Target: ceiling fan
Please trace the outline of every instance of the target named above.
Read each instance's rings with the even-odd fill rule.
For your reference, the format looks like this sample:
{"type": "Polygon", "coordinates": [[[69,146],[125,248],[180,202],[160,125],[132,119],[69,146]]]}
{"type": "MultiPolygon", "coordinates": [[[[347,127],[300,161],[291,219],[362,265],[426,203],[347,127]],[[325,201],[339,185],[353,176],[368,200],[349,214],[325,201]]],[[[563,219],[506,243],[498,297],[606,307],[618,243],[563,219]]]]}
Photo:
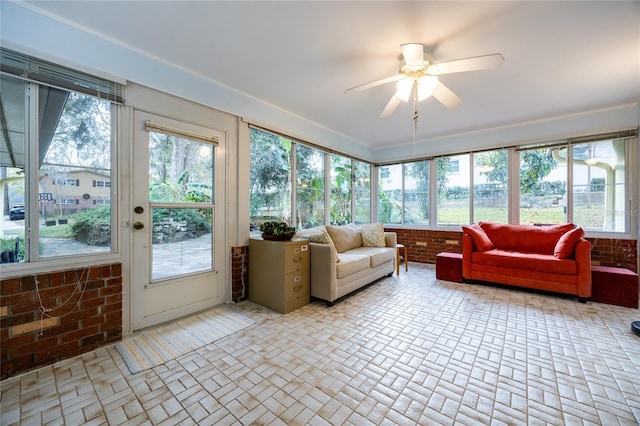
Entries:
{"type": "Polygon", "coordinates": [[[462,104],[462,99],[437,79],[439,75],[479,70],[499,68],[505,60],[501,54],[492,54],[437,63],[432,63],[432,58],[424,53],[424,45],[416,43],[401,44],[402,55],[405,63],[400,70],[398,74],[347,89],[344,93],[356,92],[396,81],[396,91],[380,115],[383,118],[391,115],[402,101],[408,102],[413,93],[413,101],[421,101],[431,95],[448,108],[454,108],[462,104]]]}

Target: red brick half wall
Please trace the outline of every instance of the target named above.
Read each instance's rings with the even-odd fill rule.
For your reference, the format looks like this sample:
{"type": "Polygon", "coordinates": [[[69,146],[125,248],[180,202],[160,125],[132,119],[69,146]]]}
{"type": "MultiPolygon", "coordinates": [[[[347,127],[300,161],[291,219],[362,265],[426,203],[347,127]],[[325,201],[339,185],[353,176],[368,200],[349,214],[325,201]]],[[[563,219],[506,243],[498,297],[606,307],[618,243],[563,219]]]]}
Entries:
{"type": "Polygon", "coordinates": [[[46,365],[90,351],[111,342],[120,340],[122,336],[122,281],[121,264],[117,263],[6,279],[0,280],[0,380],[34,368],[46,365]]]}

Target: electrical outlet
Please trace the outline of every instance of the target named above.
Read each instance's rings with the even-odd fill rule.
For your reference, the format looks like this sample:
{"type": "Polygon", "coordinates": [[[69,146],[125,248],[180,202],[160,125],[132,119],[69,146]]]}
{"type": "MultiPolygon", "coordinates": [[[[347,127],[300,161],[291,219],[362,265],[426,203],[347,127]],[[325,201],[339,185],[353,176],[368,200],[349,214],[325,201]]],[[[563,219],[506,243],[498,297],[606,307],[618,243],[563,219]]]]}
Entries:
{"type": "Polygon", "coordinates": [[[420,241],[416,242],[416,245],[419,246],[427,246],[427,243],[425,242],[421,242],[420,241]]]}

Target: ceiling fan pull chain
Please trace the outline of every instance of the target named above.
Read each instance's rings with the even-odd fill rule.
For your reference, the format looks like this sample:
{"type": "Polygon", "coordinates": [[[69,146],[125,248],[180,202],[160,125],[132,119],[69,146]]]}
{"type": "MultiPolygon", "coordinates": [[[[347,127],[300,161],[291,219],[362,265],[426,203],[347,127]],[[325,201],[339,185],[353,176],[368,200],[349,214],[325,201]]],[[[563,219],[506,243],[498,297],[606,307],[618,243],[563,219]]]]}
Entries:
{"type": "Polygon", "coordinates": [[[415,157],[416,153],[416,143],[417,127],[419,114],[417,108],[417,95],[415,95],[414,98],[414,112],[413,119],[414,123],[413,142],[413,154],[415,157]]]}

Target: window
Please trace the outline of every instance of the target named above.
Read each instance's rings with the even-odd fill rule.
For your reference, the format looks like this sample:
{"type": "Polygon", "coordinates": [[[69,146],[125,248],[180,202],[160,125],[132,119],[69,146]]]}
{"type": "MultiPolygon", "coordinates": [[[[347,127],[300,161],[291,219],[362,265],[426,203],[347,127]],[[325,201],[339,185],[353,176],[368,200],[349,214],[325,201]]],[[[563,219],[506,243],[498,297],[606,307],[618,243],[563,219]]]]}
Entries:
{"type": "Polygon", "coordinates": [[[353,221],[357,224],[371,222],[371,165],[368,163],[353,160],[353,166],[355,177],[354,182],[354,216],[353,221]]]}
{"type": "Polygon", "coordinates": [[[508,164],[508,150],[505,149],[501,150],[489,151],[473,154],[474,163],[473,180],[473,222],[484,221],[488,221],[502,223],[508,223],[508,184],[509,180],[508,175],[509,171],[508,164]]]}
{"type": "Polygon", "coordinates": [[[292,142],[286,139],[268,132],[252,129],[250,133],[250,214],[252,231],[259,234],[259,226],[266,221],[286,221],[290,224],[291,208],[291,152],[292,142]]]}
{"type": "Polygon", "coordinates": [[[430,163],[427,161],[413,163],[408,163],[404,165],[404,204],[405,218],[404,223],[429,224],[429,185],[430,163]]]}
{"type": "Polygon", "coordinates": [[[520,185],[520,223],[529,225],[538,224],[558,224],[567,222],[566,207],[567,179],[567,155],[568,151],[566,147],[554,147],[550,148],[537,148],[520,151],[520,171],[519,175],[520,185]]]}
{"type": "Polygon", "coordinates": [[[572,208],[573,222],[579,224],[586,230],[616,232],[625,232],[625,218],[627,217],[628,199],[626,192],[626,139],[611,139],[572,145],[572,172],[573,176],[572,208]]]}
{"type": "Polygon", "coordinates": [[[337,224],[371,222],[371,164],[353,159],[336,153],[329,153],[304,143],[295,142],[287,138],[256,128],[250,128],[250,219],[251,233],[257,236],[261,224],[269,220],[284,221],[293,225],[300,230],[328,223],[337,224]]]}
{"type": "Polygon", "coordinates": [[[395,165],[381,166],[378,170],[379,177],[378,182],[379,187],[378,198],[378,221],[390,224],[403,224],[402,205],[403,181],[403,167],[400,163],[395,165]]]}
{"type": "Polygon", "coordinates": [[[297,177],[296,196],[297,206],[295,226],[299,229],[304,229],[324,224],[324,195],[325,197],[324,160],[325,156],[323,152],[310,147],[298,144],[296,147],[296,171],[297,177]]]}
{"type": "Polygon", "coordinates": [[[93,186],[96,187],[100,187],[109,188],[111,185],[110,181],[97,180],[99,181],[94,180],[93,182],[93,186]]]}
{"type": "Polygon", "coordinates": [[[351,208],[352,192],[352,170],[351,159],[337,154],[331,154],[331,192],[330,201],[331,211],[330,213],[331,219],[330,223],[336,225],[343,225],[352,222],[351,208]]]}
{"type": "Polygon", "coordinates": [[[9,138],[0,145],[0,178],[7,179],[3,195],[11,204],[20,203],[26,205],[23,219],[13,221],[12,227],[3,227],[0,237],[0,250],[4,250],[17,239],[19,243],[19,261],[23,262],[70,255],[76,256],[112,251],[113,242],[112,227],[113,214],[110,205],[97,204],[92,200],[99,195],[110,200],[110,191],[98,194],[92,186],[94,176],[99,175],[111,179],[113,164],[111,156],[115,130],[112,111],[115,106],[112,102],[83,93],[25,81],[17,77],[2,73],[0,82],[6,122],[9,138]],[[38,123],[37,132],[32,132],[28,122],[38,123]]]}
{"type": "Polygon", "coordinates": [[[56,177],[54,180],[54,185],[70,186],[80,186],[79,180],[77,179],[70,179],[62,177],[56,177]]]}
{"type": "Polygon", "coordinates": [[[438,192],[437,203],[438,225],[459,225],[468,224],[470,220],[470,154],[459,155],[439,158],[437,160],[437,186],[438,192]]]}

